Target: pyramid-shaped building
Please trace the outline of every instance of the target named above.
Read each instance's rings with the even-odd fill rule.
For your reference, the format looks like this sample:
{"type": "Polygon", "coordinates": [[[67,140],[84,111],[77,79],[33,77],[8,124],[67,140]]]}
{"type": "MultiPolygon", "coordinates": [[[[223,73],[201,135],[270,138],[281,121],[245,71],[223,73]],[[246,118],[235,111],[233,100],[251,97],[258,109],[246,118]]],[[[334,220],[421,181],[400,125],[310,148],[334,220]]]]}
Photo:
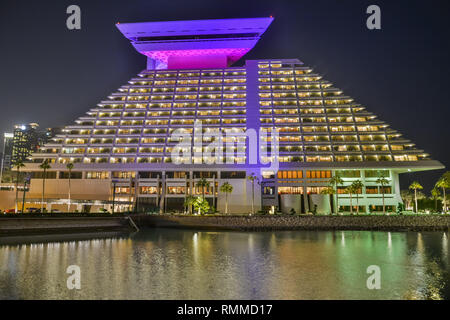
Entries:
{"type": "MultiPolygon", "coordinates": [[[[444,168],[399,133],[300,61],[296,59],[277,59],[247,60],[242,67],[231,66],[255,45],[273,20],[269,18],[237,19],[136,23],[116,24],[118,28],[139,52],[147,57],[147,68],[77,120],[32,157],[24,170],[32,172],[31,188],[27,206],[36,206],[41,200],[43,171],[38,166],[47,159],[51,167],[47,173],[45,199],[47,209],[67,210],[70,201],[70,211],[127,210],[172,212],[184,210],[185,199],[190,195],[202,195],[202,188],[196,187],[199,179],[204,178],[210,183],[204,190],[205,196],[215,210],[224,212],[225,195],[218,190],[225,181],[235,188],[228,196],[230,213],[249,213],[252,205],[252,182],[247,178],[253,174],[259,179],[253,185],[255,210],[305,213],[310,212],[329,212],[331,206],[339,206],[340,210],[349,211],[351,199],[346,187],[358,179],[364,184],[357,192],[360,212],[382,211],[383,190],[376,180],[383,175],[389,182],[384,188],[384,204],[391,211],[401,202],[398,175],[404,172],[444,168]],[[344,182],[337,186],[338,204],[323,193],[333,175],[340,175],[344,182]],[[69,176],[68,163],[72,163],[69,200],[69,176]]],[[[356,206],[354,194],[352,205],[356,206]]]]}

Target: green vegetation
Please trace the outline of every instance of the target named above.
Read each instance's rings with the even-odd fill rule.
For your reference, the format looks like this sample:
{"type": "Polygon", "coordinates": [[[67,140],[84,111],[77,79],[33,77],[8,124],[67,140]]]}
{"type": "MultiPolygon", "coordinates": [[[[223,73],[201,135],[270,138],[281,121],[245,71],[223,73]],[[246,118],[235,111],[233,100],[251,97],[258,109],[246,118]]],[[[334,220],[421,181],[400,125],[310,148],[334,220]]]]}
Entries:
{"type": "Polygon", "coordinates": [[[72,170],[74,166],[74,164],[70,162],[66,164],[66,166],[69,171],[68,184],[68,211],[70,211],[71,199],[71,178],[72,170]]]}
{"type": "Polygon", "coordinates": [[[224,182],[220,188],[220,192],[225,193],[225,214],[228,214],[228,193],[232,193],[233,189],[233,187],[230,183],[226,182],[225,183],[224,182]]]}
{"type": "Polygon", "coordinates": [[[188,209],[188,213],[191,214],[193,213],[192,208],[197,198],[191,195],[188,195],[185,199],[184,205],[186,209],[187,207],[188,209]]]}
{"type": "Polygon", "coordinates": [[[450,171],[445,172],[436,183],[435,187],[440,188],[442,189],[443,197],[442,207],[442,211],[445,213],[447,213],[447,208],[448,208],[446,196],[446,189],[449,189],[450,187],[450,171]]]}
{"type": "Polygon", "coordinates": [[[321,190],[320,194],[325,194],[329,195],[329,201],[331,214],[332,214],[334,210],[333,209],[333,205],[332,198],[335,193],[335,191],[333,187],[331,186],[329,186],[321,190]]]}
{"type": "Polygon", "coordinates": [[[357,208],[357,214],[359,214],[359,195],[362,191],[363,186],[364,187],[363,183],[359,180],[355,180],[352,184],[352,189],[355,193],[356,194],[357,208]]]}
{"type": "Polygon", "coordinates": [[[418,212],[417,195],[417,190],[422,190],[423,188],[421,184],[420,186],[420,183],[416,181],[413,181],[409,187],[410,190],[414,190],[415,209],[416,214],[418,212]]]}
{"type": "Polygon", "coordinates": [[[210,209],[210,207],[208,201],[201,197],[197,197],[193,204],[196,211],[198,211],[198,214],[202,215],[208,213],[210,209]]]}
{"type": "Polygon", "coordinates": [[[49,165],[48,159],[45,159],[43,163],[39,166],[43,171],[43,178],[42,193],[41,208],[41,212],[44,212],[44,205],[45,187],[45,182],[47,174],[47,170],[51,168],[50,163],[49,165]]]}
{"type": "Polygon", "coordinates": [[[205,199],[205,188],[209,188],[210,184],[209,181],[204,178],[202,178],[198,180],[196,184],[196,187],[201,189],[202,191],[202,197],[204,201],[205,199]]]}
{"type": "Polygon", "coordinates": [[[252,185],[252,209],[251,213],[253,214],[255,213],[254,206],[254,186],[255,180],[259,185],[259,179],[254,173],[250,173],[252,174],[247,178],[251,181],[252,185]]]}
{"type": "MultiPolygon", "coordinates": [[[[343,181],[341,177],[337,172],[329,181],[329,185],[334,189],[336,196],[336,213],[338,213],[339,204],[338,201],[338,192],[337,190],[338,186],[342,185],[343,183],[343,181]]],[[[334,211],[332,207],[332,212],[334,211]]]]}
{"type": "Polygon", "coordinates": [[[389,180],[387,178],[386,180],[386,175],[385,173],[381,173],[380,177],[375,182],[381,186],[382,199],[383,207],[383,214],[387,213],[386,212],[385,207],[385,186],[389,184],[389,180]]]}
{"type": "Polygon", "coordinates": [[[15,190],[15,212],[18,212],[18,188],[20,173],[20,169],[23,167],[25,167],[25,165],[22,160],[17,160],[17,161],[13,163],[13,168],[16,168],[17,172],[16,170],[15,190]]]}

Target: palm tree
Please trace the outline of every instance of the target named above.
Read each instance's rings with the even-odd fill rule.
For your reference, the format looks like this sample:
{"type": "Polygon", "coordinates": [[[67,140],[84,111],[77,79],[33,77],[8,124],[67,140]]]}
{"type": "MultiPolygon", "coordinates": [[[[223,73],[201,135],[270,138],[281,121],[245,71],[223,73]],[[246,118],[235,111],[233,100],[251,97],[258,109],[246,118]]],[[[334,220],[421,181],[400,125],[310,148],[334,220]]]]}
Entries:
{"type": "Polygon", "coordinates": [[[207,201],[201,197],[197,197],[194,202],[194,208],[198,209],[198,214],[200,215],[208,212],[210,208],[208,201],[207,201]]]}
{"type": "Polygon", "coordinates": [[[31,178],[31,174],[29,173],[24,179],[23,190],[23,194],[22,207],[21,212],[24,213],[25,206],[26,190],[27,184],[29,184],[31,178]]]}
{"type": "Polygon", "coordinates": [[[71,178],[72,170],[74,166],[74,164],[70,162],[69,161],[66,166],[69,171],[68,186],[68,212],[70,212],[71,200],[71,178]]]}
{"type": "Polygon", "coordinates": [[[188,195],[185,199],[185,204],[184,202],[185,207],[188,207],[189,214],[192,214],[192,207],[194,204],[197,198],[191,195],[188,195]]]}
{"type": "Polygon", "coordinates": [[[377,184],[381,185],[382,199],[383,210],[383,214],[385,214],[385,195],[384,197],[385,191],[385,186],[389,184],[389,180],[387,179],[386,178],[384,174],[381,174],[381,175],[376,181],[377,184]]]}
{"type": "Polygon", "coordinates": [[[225,214],[228,214],[228,193],[232,193],[233,189],[233,187],[230,183],[226,182],[220,187],[220,192],[226,193],[225,194],[226,198],[225,209],[225,214]]]}
{"type": "Polygon", "coordinates": [[[259,185],[259,178],[253,173],[252,172],[250,176],[248,176],[248,180],[250,180],[252,184],[252,214],[254,214],[254,186],[255,180],[259,185]]]}
{"type": "Polygon", "coordinates": [[[418,213],[417,193],[418,188],[419,190],[423,189],[419,182],[415,181],[414,182],[413,181],[409,187],[410,190],[414,190],[415,206],[415,212],[418,213]]]}
{"type": "Polygon", "coordinates": [[[363,183],[359,180],[355,180],[352,184],[354,191],[356,195],[357,207],[357,213],[359,216],[359,194],[363,187],[364,187],[363,183]]]}
{"type": "Polygon", "coordinates": [[[343,181],[339,174],[339,173],[336,172],[333,177],[329,180],[329,185],[333,187],[335,191],[336,197],[336,213],[340,212],[339,211],[338,194],[338,186],[343,184],[343,181]]]}
{"type": "Polygon", "coordinates": [[[42,192],[41,209],[41,213],[43,213],[44,198],[45,192],[45,183],[47,172],[47,170],[51,168],[51,167],[48,162],[48,159],[45,159],[43,163],[39,166],[42,170],[43,168],[43,179],[42,192]]]}
{"type": "Polygon", "coordinates": [[[411,207],[411,203],[413,200],[413,196],[410,190],[401,190],[400,194],[402,199],[405,204],[405,208],[407,209],[411,207]]]}
{"type": "Polygon", "coordinates": [[[440,187],[435,186],[431,191],[431,197],[435,202],[435,212],[438,212],[437,205],[438,200],[441,198],[441,194],[439,188],[440,187]]]}
{"type": "Polygon", "coordinates": [[[435,186],[439,188],[442,188],[443,194],[443,212],[445,213],[447,212],[446,197],[446,189],[449,188],[450,188],[450,171],[447,171],[446,173],[441,176],[441,177],[437,182],[435,186]]]}
{"type": "Polygon", "coordinates": [[[354,187],[352,186],[354,185],[352,185],[348,186],[345,190],[347,194],[348,193],[350,196],[350,213],[352,216],[353,212],[352,199],[352,195],[355,191],[354,187]]]}
{"type": "Polygon", "coordinates": [[[202,178],[197,181],[196,186],[197,188],[201,188],[202,192],[202,197],[204,201],[205,198],[205,188],[209,188],[210,184],[210,182],[204,178],[202,178]]]}
{"type": "Polygon", "coordinates": [[[18,188],[20,173],[20,168],[25,167],[25,165],[22,160],[16,160],[13,165],[14,169],[15,167],[17,171],[16,174],[16,178],[15,189],[16,193],[15,198],[15,213],[19,212],[18,211],[18,188]]]}
{"type": "Polygon", "coordinates": [[[330,186],[323,188],[320,193],[329,195],[330,213],[331,215],[333,212],[333,207],[332,198],[335,193],[335,190],[330,186]]]}

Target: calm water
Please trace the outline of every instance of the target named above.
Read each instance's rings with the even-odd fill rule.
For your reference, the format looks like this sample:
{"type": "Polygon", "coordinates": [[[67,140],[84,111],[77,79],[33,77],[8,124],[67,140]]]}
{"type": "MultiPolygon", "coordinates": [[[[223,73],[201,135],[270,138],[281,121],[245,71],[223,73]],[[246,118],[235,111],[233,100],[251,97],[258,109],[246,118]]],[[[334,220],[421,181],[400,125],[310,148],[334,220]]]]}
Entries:
{"type": "Polygon", "coordinates": [[[295,231],[242,233],[238,232],[197,232],[189,230],[150,229],[131,235],[103,234],[71,236],[0,238],[0,299],[431,299],[450,299],[450,281],[449,234],[441,232],[375,232],[357,231],[317,232],[295,231]],[[381,290],[368,290],[366,286],[367,277],[366,268],[370,265],[378,265],[381,269],[381,290]],[[78,265],[81,269],[81,290],[68,290],[66,268],[70,265],[78,265]]]}

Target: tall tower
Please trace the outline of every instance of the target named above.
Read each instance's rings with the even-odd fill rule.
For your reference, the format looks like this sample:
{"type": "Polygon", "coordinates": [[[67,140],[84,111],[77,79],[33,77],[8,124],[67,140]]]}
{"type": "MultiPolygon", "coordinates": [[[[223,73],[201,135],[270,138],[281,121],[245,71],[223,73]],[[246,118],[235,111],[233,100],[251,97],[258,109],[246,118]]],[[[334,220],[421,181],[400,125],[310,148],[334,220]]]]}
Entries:
{"type": "Polygon", "coordinates": [[[15,125],[13,135],[12,158],[12,163],[19,161],[25,161],[31,156],[33,152],[37,151],[39,144],[38,134],[37,129],[40,126],[36,123],[31,123],[27,125],[15,125]]]}
{"type": "Polygon", "coordinates": [[[2,182],[3,176],[4,171],[7,170],[11,169],[12,158],[13,144],[13,140],[14,134],[12,133],[4,133],[3,148],[1,159],[0,176],[0,183],[2,182]]]}

